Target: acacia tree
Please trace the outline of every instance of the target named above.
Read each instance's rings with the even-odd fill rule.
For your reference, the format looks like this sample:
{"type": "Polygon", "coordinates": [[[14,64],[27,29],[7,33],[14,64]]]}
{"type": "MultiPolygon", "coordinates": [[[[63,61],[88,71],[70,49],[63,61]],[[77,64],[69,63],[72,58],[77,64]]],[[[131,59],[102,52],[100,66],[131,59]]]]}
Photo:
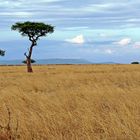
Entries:
{"type": "Polygon", "coordinates": [[[28,37],[30,42],[31,42],[31,45],[28,51],[28,53],[25,52],[24,54],[26,58],[27,64],[27,72],[33,72],[31,64],[31,60],[33,48],[35,46],[37,46],[37,42],[39,38],[45,36],[49,33],[53,33],[54,31],[54,27],[51,25],[46,24],[39,22],[32,22],[26,21],[28,22],[24,22],[22,23],[18,22],[13,25],[12,25],[11,29],[13,30],[17,30],[20,34],[21,33],[22,36],[26,36],[28,37]]]}

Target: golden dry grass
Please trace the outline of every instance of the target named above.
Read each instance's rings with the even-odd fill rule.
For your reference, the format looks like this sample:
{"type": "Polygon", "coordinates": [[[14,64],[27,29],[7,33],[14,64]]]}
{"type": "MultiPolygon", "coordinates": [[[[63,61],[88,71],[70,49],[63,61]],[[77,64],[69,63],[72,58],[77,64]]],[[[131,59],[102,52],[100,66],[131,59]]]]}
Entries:
{"type": "Polygon", "coordinates": [[[19,138],[22,140],[32,140],[32,138],[39,140],[101,140],[99,139],[108,140],[140,140],[140,65],[50,65],[48,66],[33,66],[34,72],[35,73],[31,74],[26,73],[26,67],[22,66],[0,66],[0,125],[6,125],[8,117],[6,106],[10,109],[12,118],[10,123],[13,132],[16,128],[16,122],[19,121],[18,132],[19,138]]]}

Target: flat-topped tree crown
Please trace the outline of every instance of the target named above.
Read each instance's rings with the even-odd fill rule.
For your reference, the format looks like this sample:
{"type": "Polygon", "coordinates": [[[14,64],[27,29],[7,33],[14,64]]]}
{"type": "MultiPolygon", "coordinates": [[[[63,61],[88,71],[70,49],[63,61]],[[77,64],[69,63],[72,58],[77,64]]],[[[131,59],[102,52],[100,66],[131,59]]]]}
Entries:
{"type": "Polygon", "coordinates": [[[31,57],[33,49],[33,47],[37,45],[37,40],[41,37],[45,36],[49,33],[53,33],[54,31],[54,27],[51,25],[40,22],[32,22],[28,21],[26,22],[22,22],[24,23],[18,22],[13,25],[12,25],[11,29],[14,30],[19,31],[17,32],[21,33],[22,36],[27,36],[31,42],[31,46],[30,46],[28,54],[25,51],[24,55],[26,56],[27,68],[28,72],[32,72],[31,61],[31,57]]]}
{"type": "Polygon", "coordinates": [[[48,24],[46,24],[39,22],[32,22],[26,21],[28,22],[21,23],[17,22],[14,26],[13,24],[11,28],[12,30],[16,30],[20,32],[22,36],[28,36],[30,41],[37,41],[39,37],[45,36],[49,33],[53,33],[54,31],[54,27],[48,24]]]}

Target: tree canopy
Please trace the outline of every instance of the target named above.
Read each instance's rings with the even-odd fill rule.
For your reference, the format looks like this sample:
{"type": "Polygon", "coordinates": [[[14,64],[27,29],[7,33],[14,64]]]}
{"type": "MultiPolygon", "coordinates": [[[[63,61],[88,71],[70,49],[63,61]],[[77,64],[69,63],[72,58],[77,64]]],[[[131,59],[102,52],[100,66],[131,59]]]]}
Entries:
{"type": "Polygon", "coordinates": [[[20,32],[22,36],[28,36],[30,41],[37,41],[39,37],[45,36],[49,33],[53,33],[54,31],[54,27],[48,24],[47,24],[40,22],[32,22],[26,21],[28,22],[22,22],[24,23],[17,22],[16,24],[12,25],[11,29],[14,30],[16,30],[20,32]]]}

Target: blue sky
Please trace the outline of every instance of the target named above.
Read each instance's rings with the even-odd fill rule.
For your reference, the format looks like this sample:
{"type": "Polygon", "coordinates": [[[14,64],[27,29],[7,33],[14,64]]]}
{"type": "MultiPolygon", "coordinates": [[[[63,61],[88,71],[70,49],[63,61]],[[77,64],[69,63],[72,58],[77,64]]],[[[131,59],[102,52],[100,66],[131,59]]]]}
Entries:
{"type": "Polygon", "coordinates": [[[0,60],[7,59],[24,59],[24,54],[27,50],[30,45],[30,43],[26,37],[21,37],[19,33],[11,30],[11,25],[15,23],[15,22],[34,21],[47,23],[55,26],[55,32],[51,34],[46,37],[39,40],[38,46],[34,48],[33,57],[35,59],[60,58],[80,58],[89,60],[93,62],[108,62],[129,63],[132,61],[140,61],[140,0],[117,0],[116,2],[113,0],[74,0],[76,1],[68,0],[38,0],[40,1],[30,0],[27,1],[23,0],[0,0],[0,20],[1,18],[0,27],[0,48],[6,50],[6,56],[0,58],[0,60]]]}

